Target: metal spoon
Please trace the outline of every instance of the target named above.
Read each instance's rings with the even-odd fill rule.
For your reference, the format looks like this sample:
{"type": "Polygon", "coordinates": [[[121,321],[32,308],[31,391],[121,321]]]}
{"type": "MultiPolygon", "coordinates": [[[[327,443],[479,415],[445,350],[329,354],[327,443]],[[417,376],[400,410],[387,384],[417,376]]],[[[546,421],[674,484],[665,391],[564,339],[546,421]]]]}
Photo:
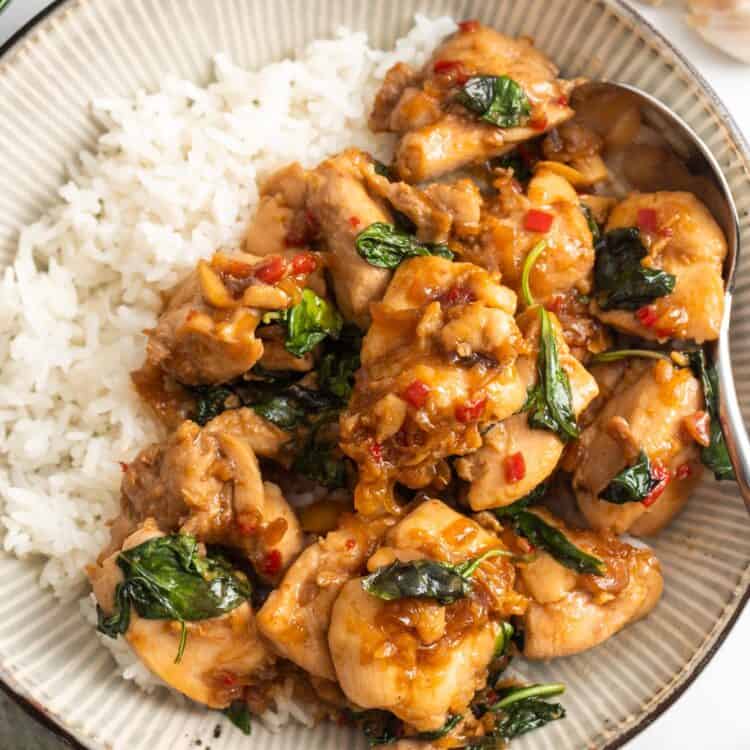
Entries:
{"type": "MultiPolygon", "coordinates": [[[[709,347],[709,353],[717,369],[720,395],[720,416],[731,460],[746,507],[750,512],[750,443],[738,401],[732,372],[729,345],[729,324],[735,278],[740,248],[737,210],[727,182],[715,158],[693,130],[678,116],[656,98],[632,86],[614,82],[596,82],[583,87],[594,86],[599,90],[614,89],[627,92],[639,103],[642,121],[662,136],[688,169],[691,176],[701,185],[698,195],[708,207],[723,230],[728,244],[728,253],[724,267],[725,291],[724,315],[718,341],[709,347]]],[[[671,186],[676,190],[681,186],[671,186]]]]}

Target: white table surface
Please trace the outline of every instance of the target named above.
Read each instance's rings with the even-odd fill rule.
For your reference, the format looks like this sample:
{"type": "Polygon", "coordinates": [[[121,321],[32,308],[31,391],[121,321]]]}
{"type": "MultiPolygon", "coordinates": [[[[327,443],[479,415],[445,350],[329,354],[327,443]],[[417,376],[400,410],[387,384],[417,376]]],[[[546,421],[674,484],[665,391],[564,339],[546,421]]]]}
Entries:
{"type": "MultiPolygon", "coordinates": [[[[750,658],[750,608],[740,618],[729,637],[698,679],[671,709],[628,745],[632,750],[750,750],[750,709],[746,679],[750,658]]],[[[681,23],[675,8],[652,8],[638,2],[631,2],[683,52],[713,86],[750,140],[750,67],[734,61],[719,51],[707,46],[693,31],[681,23]]],[[[51,0],[14,0],[0,18],[0,44],[48,4],[51,0]]],[[[25,727],[15,737],[25,736],[32,727],[25,727]]],[[[23,748],[14,742],[12,750],[26,750],[26,743],[23,748]]],[[[29,750],[40,745],[28,744],[29,750]]]]}

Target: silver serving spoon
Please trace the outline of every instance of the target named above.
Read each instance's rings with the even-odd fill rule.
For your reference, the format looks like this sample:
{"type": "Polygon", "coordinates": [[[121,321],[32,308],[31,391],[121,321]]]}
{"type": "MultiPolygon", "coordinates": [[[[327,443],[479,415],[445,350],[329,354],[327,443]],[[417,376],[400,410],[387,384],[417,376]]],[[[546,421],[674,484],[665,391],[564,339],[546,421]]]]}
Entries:
{"type": "Polygon", "coordinates": [[[746,507],[750,512],[750,444],[738,401],[732,372],[729,345],[729,324],[736,270],[740,251],[738,214],[729,186],[715,158],[693,130],[678,116],[656,98],[632,86],[614,82],[596,82],[588,85],[625,91],[638,100],[643,122],[662,136],[688,168],[690,175],[700,181],[701,188],[699,196],[708,207],[723,230],[728,244],[728,253],[724,267],[725,291],[724,315],[718,342],[708,348],[717,370],[720,395],[720,415],[731,460],[746,507]]]}

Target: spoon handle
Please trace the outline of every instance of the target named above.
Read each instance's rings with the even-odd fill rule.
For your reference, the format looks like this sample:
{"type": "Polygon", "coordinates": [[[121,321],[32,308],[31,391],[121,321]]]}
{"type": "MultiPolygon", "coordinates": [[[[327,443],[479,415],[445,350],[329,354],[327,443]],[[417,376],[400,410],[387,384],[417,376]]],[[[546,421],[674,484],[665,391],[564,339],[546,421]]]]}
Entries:
{"type": "Polygon", "coordinates": [[[737,478],[737,482],[747,508],[750,513],[750,444],[736,392],[732,370],[729,346],[729,323],[732,299],[731,292],[725,294],[725,304],[724,317],[720,334],[716,363],[719,384],[720,416],[731,461],[737,478]]]}

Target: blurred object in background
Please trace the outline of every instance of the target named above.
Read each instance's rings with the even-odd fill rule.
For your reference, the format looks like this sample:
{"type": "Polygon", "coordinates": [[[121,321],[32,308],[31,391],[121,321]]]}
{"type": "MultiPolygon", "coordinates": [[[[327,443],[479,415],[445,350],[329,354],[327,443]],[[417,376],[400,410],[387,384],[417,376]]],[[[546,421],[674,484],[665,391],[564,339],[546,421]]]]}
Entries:
{"type": "Polygon", "coordinates": [[[0,13],[6,8],[10,5],[11,0],[0,0],[0,13]]]}
{"type": "Polygon", "coordinates": [[[705,40],[725,53],[741,61],[750,63],[750,0],[645,0],[648,4],[660,6],[680,7],[686,11],[685,19],[705,40]]]}

